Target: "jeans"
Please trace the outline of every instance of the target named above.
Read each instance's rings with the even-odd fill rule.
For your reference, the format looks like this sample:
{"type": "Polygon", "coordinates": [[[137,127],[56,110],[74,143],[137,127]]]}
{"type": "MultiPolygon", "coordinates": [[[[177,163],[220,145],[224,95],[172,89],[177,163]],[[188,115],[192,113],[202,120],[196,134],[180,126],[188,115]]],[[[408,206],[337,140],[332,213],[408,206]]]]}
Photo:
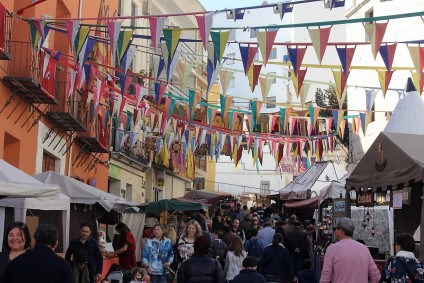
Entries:
{"type": "Polygon", "coordinates": [[[150,275],[150,283],[167,283],[167,279],[166,279],[165,275],[152,275],[154,274],[150,275]]]}

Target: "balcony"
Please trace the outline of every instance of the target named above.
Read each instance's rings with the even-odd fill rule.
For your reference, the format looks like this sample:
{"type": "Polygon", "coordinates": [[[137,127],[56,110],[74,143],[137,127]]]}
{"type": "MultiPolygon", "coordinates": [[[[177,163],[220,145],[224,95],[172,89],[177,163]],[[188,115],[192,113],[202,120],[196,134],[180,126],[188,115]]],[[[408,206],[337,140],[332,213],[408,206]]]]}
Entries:
{"type": "Polygon", "coordinates": [[[110,135],[110,127],[108,124],[104,127],[104,122],[100,115],[97,115],[90,123],[90,107],[87,107],[88,109],[82,123],[83,127],[88,130],[85,132],[79,132],[76,140],[82,144],[89,152],[100,153],[109,153],[110,135]]]}
{"type": "Polygon", "coordinates": [[[34,104],[58,104],[55,93],[49,93],[42,89],[40,84],[41,78],[41,59],[40,52],[31,48],[30,42],[12,41],[10,44],[10,51],[11,59],[8,63],[7,72],[8,76],[4,77],[3,80],[8,87],[22,97],[26,102],[34,104]]]}
{"type": "Polygon", "coordinates": [[[11,58],[10,52],[11,44],[11,40],[12,20],[12,16],[0,3],[0,11],[4,11],[5,12],[3,17],[0,21],[0,34],[3,32],[4,36],[2,39],[0,35],[0,60],[10,60],[11,58]]]}
{"type": "Polygon", "coordinates": [[[124,142],[122,146],[119,146],[118,142],[116,138],[116,132],[114,127],[112,133],[112,141],[111,145],[112,153],[111,151],[112,158],[114,158],[124,162],[130,165],[136,165],[141,166],[141,170],[151,167],[151,163],[153,155],[152,153],[153,151],[148,149],[148,147],[140,141],[138,140],[135,142],[133,147],[130,148],[129,136],[124,142]]]}
{"type": "Polygon", "coordinates": [[[81,97],[77,92],[72,99],[72,95],[69,99],[66,90],[67,82],[59,82],[58,76],[56,76],[57,80],[55,93],[58,94],[58,105],[49,105],[48,111],[46,113],[48,118],[56,124],[60,126],[64,131],[79,132],[85,132],[87,131],[79,114],[82,106],[80,101],[81,97]]]}

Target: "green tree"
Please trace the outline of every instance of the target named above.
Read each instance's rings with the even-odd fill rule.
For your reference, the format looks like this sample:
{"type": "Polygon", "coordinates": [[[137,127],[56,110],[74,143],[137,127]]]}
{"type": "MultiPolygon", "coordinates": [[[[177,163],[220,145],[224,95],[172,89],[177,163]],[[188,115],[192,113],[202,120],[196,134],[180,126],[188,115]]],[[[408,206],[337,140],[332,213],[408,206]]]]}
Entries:
{"type": "MultiPolygon", "coordinates": [[[[332,109],[339,109],[339,106],[335,89],[334,85],[330,84],[328,89],[317,88],[315,95],[315,99],[317,106],[325,109],[321,109],[319,115],[321,117],[333,117],[332,109]]],[[[339,134],[335,136],[338,142],[342,144],[347,148],[349,144],[349,136],[348,123],[346,123],[345,128],[345,134],[343,140],[339,134]]],[[[342,109],[347,110],[347,100],[345,100],[342,105],[342,109]]],[[[337,132],[334,126],[332,123],[331,130],[337,132]]]]}

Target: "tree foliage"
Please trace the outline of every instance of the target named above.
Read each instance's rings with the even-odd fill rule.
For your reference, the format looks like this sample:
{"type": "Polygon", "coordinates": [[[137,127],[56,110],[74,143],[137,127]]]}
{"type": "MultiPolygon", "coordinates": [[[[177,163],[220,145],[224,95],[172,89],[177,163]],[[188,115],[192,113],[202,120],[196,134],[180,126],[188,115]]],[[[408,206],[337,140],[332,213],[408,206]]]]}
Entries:
{"type": "MultiPolygon", "coordinates": [[[[339,106],[335,89],[335,86],[330,84],[328,89],[317,88],[315,95],[315,99],[317,106],[321,108],[319,115],[321,117],[333,117],[332,109],[339,109],[339,106]]],[[[343,140],[339,134],[335,136],[338,142],[342,144],[347,148],[349,144],[349,134],[348,123],[346,123],[345,128],[345,134],[343,140]]],[[[344,101],[343,106],[342,104],[342,109],[347,109],[347,101],[344,101]]],[[[334,126],[332,123],[331,130],[337,132],[334,126]]]]}

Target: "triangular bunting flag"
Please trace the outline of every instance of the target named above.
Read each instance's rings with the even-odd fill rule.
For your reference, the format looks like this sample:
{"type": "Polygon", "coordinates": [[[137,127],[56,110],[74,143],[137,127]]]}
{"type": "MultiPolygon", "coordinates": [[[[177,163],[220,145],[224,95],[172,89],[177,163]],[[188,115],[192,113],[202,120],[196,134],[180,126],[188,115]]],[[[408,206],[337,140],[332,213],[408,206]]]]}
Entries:
{"type": "Polygon", "coordinates": [[[385,33],[388,22],[382,23],[378,23],[372,22],[374,23],[365,23],[364,25],[365,31],[369,38],[371,44],[372,52],[375,60],[385,33]]]}
{"type": "Polygon", "coordinates": [[[128,30],[120,31],[117,44],[117,48],[118,58],[120,62],[122,58],[128,49],[129,46],[132,41],[132,36],[134,32],[134,30],[130,29],[132,30],[128,30]]]}
{"type": "Polygon", "coordinates": [[[288,2],[284,3],[285,2],[281,3],[277,3],[275,7],[274,8],[274,13],[280,15],[280,20],[282,20],[284,16],[284,14],[288,12],[292,12],[293,8],[294,5],[288,2]]]}
{"type": "Polygon", "coordinates": [[[234,73],[235,72],[229,71],[225,71],[221,70],[219,76],[220,74],[220,78],[222,90],[223,95],[226,95],[227,90],[233,77],[234,73]]]}
{"type": "Polygon", "coordinates": [[[294,70],[290,68],[289,70],[291,74],[291,78],[293,83],[294,89],[295,87],[296,96],[299,97],[300,91],[303,84],[304,79],[307,71],[307,69],[302,70],[298,70],[298,75],[296,75],[294,70]]]}
{"type": "Polygon", "coordinates": [[[169,57],[171,61],[173,58],[179,42],[182,30],[181,28],[163,28],[163,32],[166,43],[169,57]]]}
{"type": "Polygon", "coordinates": [[[165,21],[166,18],[164,17],[157,18],[155,17],[149,17],[149,19],[151,35],[152,44],[155,52],[156,52],[158,44],[159,44],[163,28],[165,21]]]}
{"type": "Polygon", "coordinates": [[[337,52],[342,65],[342,68],[345,75],[347,77],[350,71],[350,68],[353,57],[355,52],[356,46],[350,48],[346,47],[342,48],[340,47],[336,47],[337,52]]]}
{"type": "Polygon", "coordinates": [[[424,64],[424,47],[418,46],[413,46],[407,45],[408,49],[409,49],[410,55],[417,72],[421,74],[423,70],[424,64]]]}
{"type": "Polygon", "coordinates": [[[193,67],[193,63],[191,62],[187,62],[185,63],[181,61],[179,61],[178,64],[178,69],[181,86],[184,87],[187,80],[190,74],[193,67]]]}
{"type": "Polygon", "coordinates": [[[372,108],[374,104],[377,93],[377,90],[372,90],[366,89],[366,107],[367,113],[370,113],[372,108]]]}
{"type": "Polygon", "coordinates": [[[209,127],[210,129],[214,121],[217,111],[217,110],[218,109],[209,107],[207,108],[208,114],[208,121],[209,127]]]}
{"type": "Polygon", "coordinates": [[[259,77],[259,81],[262,93],[263,101],[267,101],[267,97],[274,80],[274,77],[267,76],[265,77],[259,77]]]}
{"type": "MultiPolygon", "coordinates": [[[[419,74],[411,70],[411,73],[414,85],[420,95],[422,94],[422,92],[424,85],[424,73],[421,73],[419,74]]],[[[400,98],[400,95],[399,96],[400,98]]]]}
{"type": "Polygon", "coordinates": [[[227,117],[229,110],[230,107],[233,101],[233,97],[227,96],[225,96],[221,94],[220,96],[221,114],[223,118],[223,120],[227,117]]]}
{"type": "Polygon", "coordinates": [[[190,116],[190,124],[191,124],[193,120],[196,107],[198,103],[202,97],[202,93],[200,92],[195,92],[195,91],[190,89],[189,92],[189,98],[190,116]]]}
{"type": "Polygon", "coordinates": [[[252,64],[249,70],[247,75],[248,77],[250,87],[252,91],[253,93],[257,84],[259,76],[262,66],[261,64],[258,65],[252,64]]]}
{"type": "Polygon", "coordinates": [[[219,62],[221,62],[227,43],[231,30],[230,31],[220,32],[210,32],[215,51],[217,57],[219,62]]]}
{"type": "Polygon", "coordinates": [[[212,25],[213,17],[213,13],[203,15],[195,16],[197,21],[200,35],[203,43],[204,49],[204,50],[208,49],[206,47],[208,42],[211,29],[212,25]]]}
{"type": "Polygon", "coordinates": [[[161,101],[167,87],[167,84],[156,83],[155,86],[155,94],[157,105],[159,105],[161,101]]]}
{"type": "Polygon", "coordinates": [[[309,34],[314,47],[315,52],[317,56],[319,63],[321,64],[328,42],[331,29],[331,27],[327,27],[329,28],[308,29],[309,34]]]}
{"type": "Polygon", "coordinates": [[[263,60],[265,67],[266,65],[271,52],[278,30],[274,30],[272,31],[257,31],[256,33],[259,47],[263,60]]]}
{"type": "Polygon", "coordinates": [[[386,93],[389,85],[390,83],[391,78],[394,71],[389,72],[387,71],[381,70],[377,70],[380,84],[384,98],[385,98],[386,93]]]}
{"type": "Polygon", "coordinates": [[[302,64],[303,59],[306,51],[306,47],[304,48],[300,48],[297,46],[294,48],[287,47],[292,66],[294,70],[294,73],[297,77],[297,74],[302,64]]]}
{"type": "Polygon", "coordinates": [[[336,70],[332,70],[335,81],[336,87],[336,91],[337,99],[339,103],[340,108],[342,108],[341,106],[343,103],[343,96],[345,89],[345,88],[347,81],[347,77],[343,71],[336,70]]]}
{"type": "Polygon", "coordinates": [[[397,45],[396,43],[392,44],[387,44],[380,46],[380,47],[379,51],[382,58],[386,67],[387,71],[390,72],[392,67],[393,62],[396,49],[397,45]]]}
{"type": "Polygon", "coordinates": [[[240,50],[241,57],[243,64],[244,69],[246,76],[250,68],[250,67],[256,55],[258,48],[258,46],[252,46],[248,45],[247,47],[242,47],[241,45],[239,46],[240,50]]]}

